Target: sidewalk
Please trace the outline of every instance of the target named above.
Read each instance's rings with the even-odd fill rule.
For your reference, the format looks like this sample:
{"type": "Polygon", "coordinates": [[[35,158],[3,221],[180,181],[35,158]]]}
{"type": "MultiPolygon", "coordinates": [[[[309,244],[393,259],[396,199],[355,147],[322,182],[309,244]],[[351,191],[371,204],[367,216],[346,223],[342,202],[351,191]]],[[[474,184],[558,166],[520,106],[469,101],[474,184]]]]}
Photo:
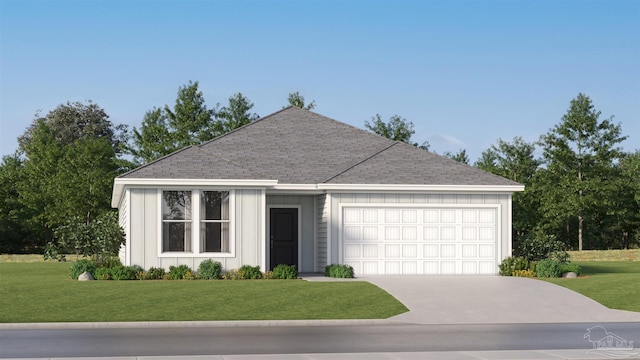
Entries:
{"type": "Polygon", "coordinates": [[[614,358],[627,359],[640,359],[639,351],[632,351],[628,353],[621,353],[613,357],[609,354],[593,352],[587,349],[578,350],[542,350],[520,351],[479,351],[425,352],[390,353],[345,353],[303,354],[237,355],[172,356],[168,357],[156,356],[122,357],[98,358],[39,358],[34,360],[179,360],[301,360],[508,360],[557,360],[610,359],[614,358]]]}

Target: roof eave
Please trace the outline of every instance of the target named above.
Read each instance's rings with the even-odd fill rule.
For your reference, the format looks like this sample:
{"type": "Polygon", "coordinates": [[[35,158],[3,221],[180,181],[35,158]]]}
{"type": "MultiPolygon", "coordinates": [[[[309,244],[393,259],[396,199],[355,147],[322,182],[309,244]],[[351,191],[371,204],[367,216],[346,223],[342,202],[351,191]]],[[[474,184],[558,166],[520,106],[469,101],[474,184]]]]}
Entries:
{"type": "Polygon", "coordinates": [[[409,184],[318,184],[318,190],[335,191],[373,191],[378,192],[382,191],[405,192],[421,192],[474,193],[510,193],[524,191],[524,185],[519,184],[513,185],[441,185],[409,184]]]}
{"type": "Polygon", "coordinates": [[[247,188],[255,188],[272,187],[278,184],[278,180],[262,179],[177,179],[155,178],[114,178],[114,186],[112,194],[111,205],[114,209],[118,207],[124,192],[125,188],[146,187],[164,188],[177,187],[227,187],[236,189],[247,188]]]}

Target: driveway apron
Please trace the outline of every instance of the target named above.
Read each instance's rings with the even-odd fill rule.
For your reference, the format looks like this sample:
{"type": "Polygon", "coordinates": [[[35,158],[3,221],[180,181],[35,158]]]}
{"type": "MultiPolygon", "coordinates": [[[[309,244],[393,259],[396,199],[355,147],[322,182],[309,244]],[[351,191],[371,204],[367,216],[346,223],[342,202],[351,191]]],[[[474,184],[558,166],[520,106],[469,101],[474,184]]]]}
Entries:
{"type": "Polygon", "coordinates": [[[623,322],[640,322],[640,313],[610,309],[585,296],[566,288],[538,280],[518,277],[483,276],[387,276],[385,277],[365,277],[359,279],[368,281],[385,290],[402,302],[411,311],[391,318],[401,322],[423,324],[499,324],[516,323],[623,322]]]}

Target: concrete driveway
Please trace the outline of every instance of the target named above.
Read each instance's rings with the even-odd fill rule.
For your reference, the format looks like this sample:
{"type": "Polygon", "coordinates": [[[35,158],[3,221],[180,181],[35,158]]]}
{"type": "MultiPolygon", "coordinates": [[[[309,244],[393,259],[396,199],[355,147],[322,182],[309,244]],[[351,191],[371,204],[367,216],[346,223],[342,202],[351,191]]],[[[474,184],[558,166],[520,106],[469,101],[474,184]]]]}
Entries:
{"type": "Polygon", "coordinates": [[[611,322],[640,322],[640,313],[610,309],[574,291],[539,280],[515,277],[489,276],[448,276],[404,276],[366,277],[358,279],[368,281],[387,291],[409,308],[409,312],[390,318],[396,321],[421,324],[496,324],[519,323],[557,323],[580,322],[594,323],[611,322]]]}

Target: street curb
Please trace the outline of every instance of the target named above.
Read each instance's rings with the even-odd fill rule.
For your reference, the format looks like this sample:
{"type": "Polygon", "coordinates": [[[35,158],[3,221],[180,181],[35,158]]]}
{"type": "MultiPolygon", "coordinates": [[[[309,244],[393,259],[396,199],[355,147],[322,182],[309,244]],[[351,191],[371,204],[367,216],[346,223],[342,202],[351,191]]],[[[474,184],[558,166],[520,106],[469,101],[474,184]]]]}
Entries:
{"type": "Polygon", "coordinates": [[[396,325],[402,323],[397,321],[384,319],[353,319],[351,320],[250,320],[228,321],[160,321],[138,322],[63,322],[41,323],[0,323],[0,330],[62,330],[67,329],[71,330],[86,329],[145,329],[152,328],[156,329],[169,328],[185,328],[230,327],[264,327],[319,326],[362,326],[385,325],[396,325]]]}

